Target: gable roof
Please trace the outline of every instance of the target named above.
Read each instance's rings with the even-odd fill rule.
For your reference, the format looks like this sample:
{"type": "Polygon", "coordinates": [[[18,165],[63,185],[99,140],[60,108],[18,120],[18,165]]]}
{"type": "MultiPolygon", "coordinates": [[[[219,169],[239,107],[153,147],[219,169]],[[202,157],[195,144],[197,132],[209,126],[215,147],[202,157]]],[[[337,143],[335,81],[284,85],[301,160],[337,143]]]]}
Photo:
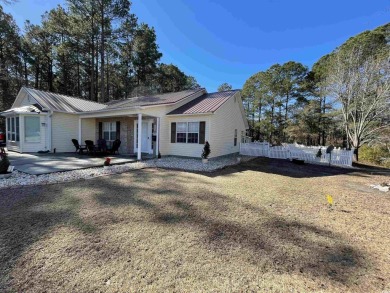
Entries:
{"type": "Polygon", "coordinates": [[[43,91],[25,87],[22,87],[22,90],[26,91],[36,102],[44,108],[54,111],[73,113],[92,111],[104,109],[108,106],[106,105],[91,101],[73,97],[55,93],[43,91]]]}
{"type": "Polygon", "coordinates": [[[240,90],[232,90],[228,91],[220,92],[205,94],[174,110],[168,113],[167,115],[204,114],[207,113],[213,113],[224,103],[231,97],[236,94],[240,90]]]}
{"type": "Polygon", "coordinates": [[[112,101],[107,104],[107,109],[114,109],[118,108],[143,106],[164,105],[173,104],[178,102],[194,94],[202,91],[205,92],[205,89],[201,88],[202,89],[188,90],[177,92],[144,96],[131,98],[120,100],[112,101]]]}

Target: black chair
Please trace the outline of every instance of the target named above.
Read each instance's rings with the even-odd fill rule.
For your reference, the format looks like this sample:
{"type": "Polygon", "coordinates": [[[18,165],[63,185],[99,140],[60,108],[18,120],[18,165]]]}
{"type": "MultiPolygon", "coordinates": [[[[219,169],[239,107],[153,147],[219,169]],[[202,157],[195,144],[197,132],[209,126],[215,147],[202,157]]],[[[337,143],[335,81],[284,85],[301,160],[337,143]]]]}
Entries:
{"type": "Polygon", "coordinates": [[[121,144],[121,141],[118,139],[117,139],[113,142],[111,150],[109,151],[113,154],[115,154],[115,152],[117,152],[119,156],[119,148],[121,144]]]}
{"type": "Polygon", "coordinates": [[[73,139],[71,140],[74,145],[76,149],[76,151],[75,152],[80,154],[84,153],[82,152],[88,148],[85,146],[79,145],[79,143],[77,139],[73,139]]]}
{"type": "Polygon", "coordinates": [[[106,153],[107,151],[107,143],[105,139],[99,139],[97,143],[98,143],[98,150],[103,153],[106,153]]]}
{"type": "Polygon", "coordinates": [[[85,140],[86,148],[88,152],[88,154],[96,154],[97,149],[96,146],[95,146],[93,141],[89,140],[85,140]]]}

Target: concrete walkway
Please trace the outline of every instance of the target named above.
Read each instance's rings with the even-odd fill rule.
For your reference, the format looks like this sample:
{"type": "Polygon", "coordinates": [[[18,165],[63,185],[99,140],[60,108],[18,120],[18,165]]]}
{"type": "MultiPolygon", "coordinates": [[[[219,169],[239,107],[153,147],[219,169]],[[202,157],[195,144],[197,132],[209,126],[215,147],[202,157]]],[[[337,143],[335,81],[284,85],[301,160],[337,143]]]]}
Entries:
{"type": "MultiPolygon", "coordinates": [[[[12,152],[7,152],[12,166],[15,166],[15,169],[19,171],[34,175],[39,175],[57,172],[74,170],[99,166],[103,166],[104,161],[107,156],[98,157],[94,157],[86,155],[80,155],[73,153],[49,154],[23,154],[12,152]]],[[[110,164],[122,164],[137,161],[135,157],[119,155],[109,156],[112,159],[110,164]]]]}

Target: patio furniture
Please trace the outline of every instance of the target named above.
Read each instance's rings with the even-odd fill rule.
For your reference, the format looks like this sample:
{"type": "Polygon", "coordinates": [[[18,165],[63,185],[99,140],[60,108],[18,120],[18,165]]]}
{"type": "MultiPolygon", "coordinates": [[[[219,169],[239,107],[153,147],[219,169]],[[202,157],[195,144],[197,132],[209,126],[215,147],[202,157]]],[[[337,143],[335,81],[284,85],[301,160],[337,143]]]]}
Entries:
{"type": "Polygon", "coordinates": [[[83,153],[84,152],[82,151],[87,149],[87,147],[83,145],[80,145],[77,139],[72,139],[72,143],[73,143],[76,149],[76,151],[74,152],[81,154],[83,153]]]}
{"type": "Polygon", "coordinates": [[[115,154],[116,151],[119,155],[119,148],[121,144],[121,141],[118,139],[117,139],[113,142],[111,150],[109,151],[113,154],[115,154]]]}
{"type": "Polygon", "coordinates": [[[98,151],[105,153],[107,152],[107,143],[105,139],[99,139],[97,143],[98,145],[98,151]]]}
{"type": "Polygon", "coordinates": [[[91,140],[85,140],[86,147],[88,154],[93,154],[95,155],[98,150],[93,141],[91,140]]]}

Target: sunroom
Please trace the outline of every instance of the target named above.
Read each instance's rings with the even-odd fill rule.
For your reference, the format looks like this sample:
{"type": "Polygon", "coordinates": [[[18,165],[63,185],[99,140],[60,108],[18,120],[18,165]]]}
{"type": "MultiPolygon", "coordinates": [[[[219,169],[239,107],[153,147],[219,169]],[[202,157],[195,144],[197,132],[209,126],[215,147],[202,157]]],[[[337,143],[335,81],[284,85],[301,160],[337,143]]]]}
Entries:
{"type": "Polygon", "coordinates": [[[38,106],[32,105],[25,106],[11,109],[4,112],[2,114],[6,119],[6,138],[7,140],[6,145],[8,150],[20,152],[32,152],[45,151],[51,148],[49,145],[50,141],[46,134],[51,133],[46,130],[50,125],[50,118],[47,113],[42,111],[38,106]]]}

